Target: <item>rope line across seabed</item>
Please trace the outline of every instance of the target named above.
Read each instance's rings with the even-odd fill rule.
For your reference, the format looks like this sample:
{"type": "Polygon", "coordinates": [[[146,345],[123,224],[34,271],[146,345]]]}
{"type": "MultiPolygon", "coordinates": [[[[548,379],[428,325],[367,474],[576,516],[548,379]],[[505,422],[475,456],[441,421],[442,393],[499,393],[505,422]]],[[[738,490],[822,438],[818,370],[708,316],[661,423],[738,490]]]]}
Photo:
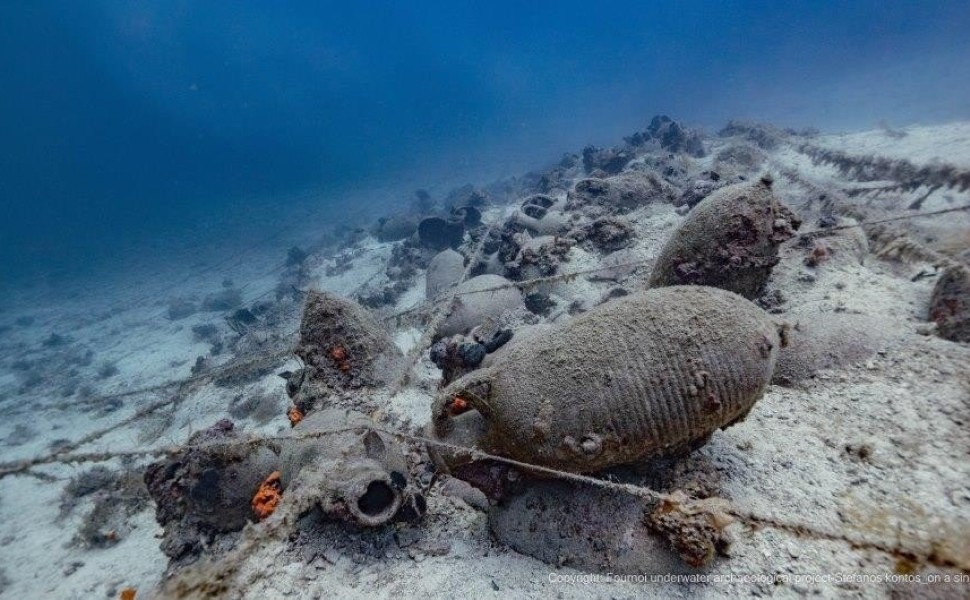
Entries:
{"type": "MultiPolygon", "coordinates": [[[[175,387],[203,385],[245,367],[277,359],[290,358],[292,354],[290,349],[273,351],[232,361],[201,374],[117,393],[97,396],[97,400],[104,401],[164,391],[175,387]]],[[[523,289],[547,283],[566,280],[588,274],[615,269],[636,268],[652,264],[653,260],[645,260],[607,265],[544,277],[508,283],[465,292],[452,291],[436,309],[439,321],[446,318],[455,305],[455,301],[462,296],[492,292],[515,287],[523,289]]],[[[69,451],[98,439],[145,416],[178,403],[186,394],[180,393],[169,399],[162,400],[140,410],[133,415],[117,423],[88,435],[80,440],[62,445],[60,449],[69,451]]],[[[798,237],[823,234],[837,230],[895,222],[970,210],[970,204],[938,210],[889,217],[847,225],[839,226],[798,233],[798,237]]],[[[411,352],[409,366],[392,388],[397,390],[406,380],[411,369],[419,360],[425,344],[418,343],[411,352]]],[[[428,308],[423,304],[382,318],[385,322],[401,318],[407,315],[428,308]]],[[[433,334],[434,328],[430,322],[421,341],[433,334]]],[[[36,412],[37,405],[22,408],[23,412],[36,412]]],[[[480,241],[475,252],[481,253],[485,241],[480,241]]],[[[462,277],[466,278],[474,261],[470,262],[462,277]]],[[[15,414],[21,411],[7,410],[5,414],[15,414]]],[[[294,337],[299,332],[293,332],[283,337],[294,337]]],[[[0,462],[0,479],[5,475],[0,462]]],[[[481,240],[488,238],[486,232],[481,240]]]]}
{"type": "MultiPolygon", "coordinates": [[[[204,373],[197,375],[98,397],[102,401],[163,391],[175,387],[193,388],[222,378],[227,375],[253,365],[290,357],[293,351],[288,348],[233,361],[204,373]]],[[[461,296],[497,291],[514,287],[523,288],[563,280],[607,270],[642,267],[651,264],[653,260],[645,260],[602,266],[550,276],[515,282],[464,292],[452,291],[449,302],[440,303],[432,317],[432,324],[445,318],[454,307],[454,301],[461,296]]],[[[62,445],[59,451],[41,457],[43,463],[56,462],[56,457],[102,437],[145,416],[179,402],[191,390],[185,390],[168,399],[160,401],[141,409],[129,417],[108,427],[85,436],[79,440],[62,445]]],[[[962,211],[970,210],[970,204],[906,215],[900,215],[849,225],[839,226],[799,233],[798,237],[827,233],[835,230],[901,221],[962,211]]],[[[409,365],[396,385],[400,385],[407,379],[409,371],[420,359],[423,345],[419,343],[414,347],[409,365]]],[[[497,219],[477,244],[474,256],[479,257],[489,233],[496,227],[497,219]]],[[[396,319],[425,307],[421,305],[389,316],[385,320],[396,319]]],[[[0,462],[0,479],[12,473],[5,466],[0,462]]],[[[475,260],[465,270],[461,279],[466,279],[475,260]]],[[[425,336],[433,335],[434,327],[428,326],[425,336]]],[[[285,337],[294,336],[298,332],[294,332],[285,337]]]]}
{"type": "MultiPolygon", "coordinates": [[[[18,464],[0,465],[0,478],[16,474],[23,474],[36,467],[52,463],[102,462],[116,458],[155,458],[176,456],[190,449],[253,447],[274,442],[314,439],[342,432],[363,433],[369,431],[385,434],[405,441],[467,454],[476,460],[488,460],[578,484],[592,486],[654,502],[663,501],[671,496],[643,486],[601,479],[581,474],[554,469],[484,452],[476,448],[446,442],[383,427],[371,426],[353,426],[282,436],[264,436],[241,440],[213,441],[191,445],[178,445],[155,449],[65,454],[54,460],[25,460],[18,464]]],[[[740,509],[731,504],[724,511],[753,528],[766,527],[781,530],[798,537],[807,537],[818,540],[845,542],[854,548],[878,551],[898,559],[902,558],[919,563],[951,568],[970,574],[970,564],[959,564],[941,557],[932,552],[924,552],[896,543],[869,539],[864,536],[832,531],[803,523],[787,522],[776,517],[740,509]]],[[[685,495],[687,501],[699,501],[703,499],[685,495]]]]}
{"type": "MultiPolygon", "coordinates": [[[[193,447],[259,445],[286,439],[308,439],[345,431],[374,431],[414,443],[466,453],[479,460],[485,459],[579,484],[589,485],[655,502],[665,499],[666,495],[646,487],[610,481],[527,463],[483,452],[476,448],[447,443],[421,436],[381,427],[353,427],[284,436],[265,436],[222,442],[217,441],[194,445],[179,445],[150,449],[76,453],[72,451],[167,406],[177,404],[195,387],[251,365],[289,357],[292,349],[286,349],[231,363],[215,370],[197,376],[103,397],[107,399],[165,390],[177,386],[183,386],[173,397],[142,408],[128,418],[64,446],[57,452],[19,461],[0,463],[0,479],[15,475],[32,474],[33,470],[44,465],[101,462],[118,458],[154,458],[177,455],[193,447]]],[[[892,557],[940,567],[956,568],[964,573],[970,573],[970,565],[957,564],[936,554],[905,547],[898,539],[896,543],[874,540],[844,532],[833,532],[811,525],[787,522],[773,517],[739,509],[733,505],[725,511],[754,529],[765,527],[777,529],[796,536],[819,540],[844,542],[855,548],[880,552],[892,557]]],[[[433,311],[421,342],[427,342],[439,322],[449,314],[460,296],[538,284],[611,269],[645,266],[650,260],[617,265],[610,265],[468,292],[452,292],[447,302],[439,303],[433,311]]],[[[886,223],[968,210],[970,205],[881,219],[857,224],[801,233],[801,237],[845,228],[886,223]]],[[[408,366],[394,385],[392,391],[405,384],[410,371],[420,358],[426,343],[419,343],[412,350],[408,366]]],[[[225,563],[224,568],[230,571],[259,547],[256,543],[242,545],[230,563],[225,563]]],[[[462,276],[464,282],[483,250],[488,233],[484,233],[477,246],[473,257],[462,276]]],[[[295,529],[295,521],[283,527],[295,529]]],[[[387,318],[400,318],[401,313],[387,318]]]]}

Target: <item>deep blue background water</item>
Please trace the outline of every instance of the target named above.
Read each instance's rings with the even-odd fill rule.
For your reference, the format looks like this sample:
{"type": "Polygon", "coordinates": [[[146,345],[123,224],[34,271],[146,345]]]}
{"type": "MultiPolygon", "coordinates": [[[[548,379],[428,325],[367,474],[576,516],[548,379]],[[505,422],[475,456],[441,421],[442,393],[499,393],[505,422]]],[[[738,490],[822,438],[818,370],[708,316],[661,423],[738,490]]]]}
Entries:
{"type": "Polygon", "coordinates": [[[373,187],[400,185],[402,199],[416,186],[521,173],[589,143],[612,143],[660,113],[713,129],[738,116],[825,129],[866,128],[883,119],[895,125],[970,117],[970,3],[965,1],[561,2],[323,2],[83,1],[0,2],[0,276],[6,285],[45,273],[80,273],[113,260],[121,248],[155,247],[201,220],[218,225],[240,215],[255,220],[265,211],[286,211],[288,193],[309,188],[322,189],[321,210],[339,216],[341,204],[373,187]]]}

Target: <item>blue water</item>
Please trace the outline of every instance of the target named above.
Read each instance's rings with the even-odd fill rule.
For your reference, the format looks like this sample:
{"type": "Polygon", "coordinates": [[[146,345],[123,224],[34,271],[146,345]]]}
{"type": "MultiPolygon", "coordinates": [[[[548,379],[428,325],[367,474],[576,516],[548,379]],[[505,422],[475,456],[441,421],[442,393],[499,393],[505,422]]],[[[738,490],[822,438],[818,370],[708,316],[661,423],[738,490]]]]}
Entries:
{"type": "Polygon", "coordinates": [[[962,1],[632,2],[199,2],[195,0],[69,2],[36,0],[0,3],[0,277],[4,286],[109,269],[120,253],[146,252],[163,261],[172,239],[217,231],[291,210],[285,199],[304,189],[321,190],[314,201],[322,219],[336,220],[351,196],[357,204],[373,189],[378,212],[415,189],[521,173],[589,143],[609,144],[646,123],[653,114],[666,113],[691,124],[715,129],[734,116],[832,130],[870,127],[880,119],[900,126],[970,117],[970,4],[962,1]]]}

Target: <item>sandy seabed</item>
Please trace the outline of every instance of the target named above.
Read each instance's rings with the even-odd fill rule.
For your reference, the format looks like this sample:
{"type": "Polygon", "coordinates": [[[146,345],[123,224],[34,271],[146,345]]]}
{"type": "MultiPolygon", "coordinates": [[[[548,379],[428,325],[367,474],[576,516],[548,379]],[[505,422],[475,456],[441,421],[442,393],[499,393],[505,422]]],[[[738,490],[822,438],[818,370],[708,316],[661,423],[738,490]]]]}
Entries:
{"type": "MultiPolygon", "coordinates": [[[[731,548],[708,568],[689,575],[645,573],[592,573],[552,566],[513,551],[492,538],[486,513],[453,495],[432,488],[427,517],[409,533],[400,534],[381,557],[365,557],[334,547],[310,554],[287,543],[273,541],[246,558],[237,577],[246,598],[315,597],[378,598],[427,597],[793,597],[970,597],[970,346],[938,338],[927,321],[927,309],[938,270],[925,256],[881,251],[875,240],[861,261],[834,260],[806,267],[807,250],[792,241],[783,247],[768,289],[784,292],[777,316],[791,323],[825,324],[832,315],[863,315],[873,323],[873,351],[820,370],[794,385],[772,385],[744,422],[715,434],[710,442],[677,465],[679,482],[701,477],[734,506],[761,519],[760,525],[740,522],[730,527],[731,548]]],[[[296,301],[283,301],[268,331],[238,342],[217,302],[226,289],[240,293],[243,306],[278,297],[287,247],[281,242],[251,250],[230,284],[212,263],[140,274],[152,286],[118,283],[68,297],[16,294],[0,316],[0,452],[5,463],[65,450],[95,453],[183,444],[192,433],[230,416],[246,431],[271,436],[287,432],[285,384],[276,373],[296,365],[294,358],[278,360],[266,372],[229,383],[203,380],[186,388],[137,391],[183,379],[245,356],[287,349],[300,317],[296,301]],[[207,296],[216,308],[171,319],[173,298],[201,307],[207,296]]],[[[113,484],[123,510],[98,507],[103,490],[68,493],[72,480],[95,464],[54,462],[0,480],[0,595],[6,598],[116,598],[127,587],[148,598],[167,572],[152,504],[131,481],[113,484]],[[91,515],[96,509],[108,515],[92,530],[91,515]]],[[[854,155],[872,154],[924,164],[942,162],[970,170],[970,122],[813,137],[812,144],[854,155]]],[[[421,324],[409,319],[389,319],[399,349],[420,357],[404,390],[376,392],[382,421],[408,431],[425,425],[440,375],[422,347],[421,324]]],[[[310,250],[306,285],[349,297],[384,278],[393,245],[364,235],[341,252],[310,250]]],[[[775,194],[812,223],[806,201],[820,190],[854,190],[862,186],[784,143],[768,151],[764,169],[775,174],[775,194]]],[[[561,322],[597,304],[612,288],[644,289],[650,268],[638,268],[608,280],[588,275],[547,284],[543,289],[559,306],[541,321],[561,322]]],[[[626,214],[636,233],[622,258],[649,264],[683,216],[672,204],[653,203],[626,214]]],[[[970,247],[970,212],[902,221],[901,228],[924,247],[953,257],[970,247]]],[[[905,214],[907,205],[927,189],[878,195],[839,196],[874,219],[905,214]]],[[[561,273],[595,268],[615,258],[576,246],[560,266],[561,273]]],[[[425,281],[421,273],[381,314],[390,315],[422,304],[425,281]]],[[[928,212],[970,203],[968,192],[933,190],[920,207],[928,212]]],[[[693,173],[710,168],[718,153],[736,140],[710,137],[707,158],[686,159],[693,173]]],[[[110,471],[140,473],[148,459],[115,458],[99,463],[110,471]]],[[[499,222],[518,208],[516,202],[487,207],[484,222],[499,222]]],[[[538,319],[510,314],[508,324],[514,328],[538,319]]]]}

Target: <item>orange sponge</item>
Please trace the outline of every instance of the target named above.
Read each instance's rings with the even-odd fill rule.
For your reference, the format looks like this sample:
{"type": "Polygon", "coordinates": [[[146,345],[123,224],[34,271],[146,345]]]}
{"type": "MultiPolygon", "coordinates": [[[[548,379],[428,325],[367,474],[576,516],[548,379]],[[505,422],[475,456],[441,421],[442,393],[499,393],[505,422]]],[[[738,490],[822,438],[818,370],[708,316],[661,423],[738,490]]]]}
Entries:
{"type": "Polygon", "coordinates": [[[287,413],[287,416],[291,424],[291,427],[295,427],[304,417],[304,415],[297,406],[291,406],[287,413]]]}
{"type": "Polygon", "coordinates": [[[282,494],[281,475],[279,471],[273,471],[260,486],[252,500],[252,504],[253,512],[260,521],[270,516],[276,509],[280,501],[282,494]]]}

